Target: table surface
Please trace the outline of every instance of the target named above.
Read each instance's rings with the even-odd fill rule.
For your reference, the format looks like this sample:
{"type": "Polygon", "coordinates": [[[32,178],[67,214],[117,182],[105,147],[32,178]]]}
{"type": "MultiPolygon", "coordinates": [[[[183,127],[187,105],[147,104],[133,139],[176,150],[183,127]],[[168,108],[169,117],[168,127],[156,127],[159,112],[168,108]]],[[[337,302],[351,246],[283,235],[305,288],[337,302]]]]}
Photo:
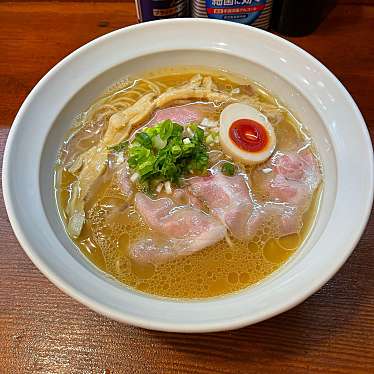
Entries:
{"type": "MultiPolygon", "coordinates": [[[[242,373],[313,372],[328,373],[374,373],[374,220],[372,216],[365,232],[355,251],[339,272],[321,290],[297,307],[272,319],[236,331],[206,334],[180,334],[155,332],[121,324],[103,317],[88,309],[64,294],[48,281],[34,266],[23,252],[10,227],[1,193],[0,197],[0,373],[242,373]]],[[[66,2],[28,2],[14,1],[0,4],[0,151],[2,155],[9,128],[20,105],[37,81],[56,63],[76,48],[98,36],[136,22],[134,4],[121,1],[105,1],[94,3],[82,1],[66,2]]],[[[356,100],[366,120],[372,137],[374,133],[374,32],[374,1],[341,1],[313,35],[289,39],[314,55],[336,74],[356,100]]]]}

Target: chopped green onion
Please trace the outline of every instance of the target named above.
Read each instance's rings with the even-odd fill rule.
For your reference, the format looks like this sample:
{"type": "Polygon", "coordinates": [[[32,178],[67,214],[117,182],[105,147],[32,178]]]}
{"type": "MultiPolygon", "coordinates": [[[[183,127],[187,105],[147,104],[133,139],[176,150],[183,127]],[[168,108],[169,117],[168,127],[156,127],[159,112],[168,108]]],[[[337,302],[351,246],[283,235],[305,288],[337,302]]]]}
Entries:
{"type": "Polygon", "coordinates": [[[135,136],[135,140],[141,145],[146,148],[148,148],[148,149],[152,147],[152,141],[150,136],[145,132],[138,132],[135,136]]]}
{"type": "Polygon", "coordinates": [[[206,141],[207,144],[211,144],[214,143],[214,139],[212,135],[211,134],[207,136],[206,141]]]}
{"type": "Polygon", "coordinates": [[[156,192],[159,193],[161,192],[164,186],[164,184],[163,183],[159,183],[156,188],[156,192]]]}
{"type": "Polygon", "coordinates": [[[222,167],[221,169],[224,174],[228,176],[233,176],[235,173],[235,167],[232,163],[226,162],[222,165],[222,167]]]}
{"type": "Polygon", "coordinates": [[[138,132],[129,147],[127,153],[129,167],[140,176],[140,184],[147,183],[148,188],[156,191],[165,187],[165,192],[168,185],[165,183],[178,183],[181,177],[191,172],[202,173],[206,171],[208,166],[208,159],[206,143],[204,139],[204,131],[195,124],[190,125],[187,129],[187,132],[192,134],[190,138],[183,136],[184,128],[180,125],[169,120],[165,120],[150,128],[144,129],[138,132]]]}
{"type": "Polygon", "coordinates": [[[159,150],[165,147],[167,143],[167,141],[162,139],[161,138],[159,134],[155,135],[157,136],[152,137],[152,141],[153,147],[159,150]]]}
{"type": "Polygon", "coordinates": [[[108,147],[108,149],[117,153],[118,153],[122,152],[128,148],[129,142],[126,140],[124,140],[116,145],[108,147]]]}
{"type": "Polygon", "coordinates": [[[194,133],[190,127],[187,127],[187,130],[186,130],[190,138],[191,136],[191,139],[194,135],[194,133]]]}
{"type": "Polygon", "coordinates": [[[170,181],[166,181],[164,187],[165,185],[165,191],[167,194],[171,194],[172,190],[171,189],[171,185],[170,181]]]}

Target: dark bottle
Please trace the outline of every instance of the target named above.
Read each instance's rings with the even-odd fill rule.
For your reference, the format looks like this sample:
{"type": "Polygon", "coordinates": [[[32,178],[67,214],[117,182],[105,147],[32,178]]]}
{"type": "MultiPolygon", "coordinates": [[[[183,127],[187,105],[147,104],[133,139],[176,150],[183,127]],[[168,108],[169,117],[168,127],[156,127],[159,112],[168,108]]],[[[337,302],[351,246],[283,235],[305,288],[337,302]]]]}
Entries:
{"type": "Polygon", "coordinates": [[[274,30],[282,34],[290,36],[303,36],[312,33],[317,27],[333,6],[336,0],[309,0],[305,1],[299,0],[273,0],[273,9],[272,26],[274,30]]]}
{"type": "Polygon", "coordinates": [[[148,21],[168,18],[187,17],[189,13],[189,0],[135,0],[135,2],[138,20],[140,22],[144,22],[148,21]]]}

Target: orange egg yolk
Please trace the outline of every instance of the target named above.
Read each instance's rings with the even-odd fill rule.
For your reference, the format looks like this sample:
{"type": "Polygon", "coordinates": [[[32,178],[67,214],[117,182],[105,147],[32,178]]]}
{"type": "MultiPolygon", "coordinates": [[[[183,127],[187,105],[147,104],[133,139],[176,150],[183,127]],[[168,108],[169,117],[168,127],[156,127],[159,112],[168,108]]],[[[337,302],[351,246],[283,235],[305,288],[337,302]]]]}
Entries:
{"type": "Polygon", "coordinates": [[[229,135],[231,140],[240,148],[245,151],[250,152],[260,152],[265,148],[268,143],[268,135],[264,127],[259,123],[255,121],[248,119],[238,119],[231,124],[229,131],[229,135]]]}

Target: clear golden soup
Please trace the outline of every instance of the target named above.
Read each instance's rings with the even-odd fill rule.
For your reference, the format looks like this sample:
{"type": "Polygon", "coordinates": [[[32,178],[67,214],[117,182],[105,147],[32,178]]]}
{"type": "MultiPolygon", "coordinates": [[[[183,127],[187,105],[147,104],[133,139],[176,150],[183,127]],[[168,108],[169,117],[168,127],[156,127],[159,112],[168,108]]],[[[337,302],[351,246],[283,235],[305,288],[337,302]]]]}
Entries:
{"type": "MultiPolygon", "coordinates": [[[[99,268],[127,286],[158,296],[190,299],[218,296],[237,291],[259,282],[276,270],[290,258],[306,239],[312,227],[318,208],[322,186],[315,191],[310,208],[303,216],[303,226],[300,233],[278,238],[269,222],[262,227],[252,241],[244,242],[231,238],[231,246],[224,240],[215,245],[188,256],[158,265],[137,263],[128,256],[128,244],[147,235],[149,231],[136,212],[133,206],[133,201],[126,201],[114,179],[108,178],[104,172],[98,187],[90,194],[86,204],[86,222],[80,236],[74,242],[83,254],[99,268]],[[130,209],[122,210],[117,208],[130,203],[130,209]]],[[[287,150],[297,144],[308,144],[313,147],[307,131],[279,101],[262,87],[255,83],[225,72],[186,67],[175,69],[167,69],[143,75],[141,79],[120,83],[101,97],[87,110],[85,120],[80,119],[75,126],[73,132],[90,116],[90,121],[99,115],[107,121],[110,116],[122,102],[134,100],[138,95],[146,93],[147,84],[142,79],[157,85],[162,93],[169,87],[177,86],[186,82],[197,72],[209,72],[219,89],[226,92],[231,92],[240,86],[251,85],[259,102],[277,107],[283,118],[275,127],[277,139],[277,149],[287,150]]],[[[66,217],[65,209],[71,196],[71,185],[77,178],[58,163],[56,170],[56,195],[60,212],[66,224],[66,217]]],[[[246,171],[251,180],[251,187],[258,199],[262,198],[261,188],[251,168],[247,166],[246,171]]],[[[218,119],[220,110],[210,114],[211,119],[218,119]]]]}

